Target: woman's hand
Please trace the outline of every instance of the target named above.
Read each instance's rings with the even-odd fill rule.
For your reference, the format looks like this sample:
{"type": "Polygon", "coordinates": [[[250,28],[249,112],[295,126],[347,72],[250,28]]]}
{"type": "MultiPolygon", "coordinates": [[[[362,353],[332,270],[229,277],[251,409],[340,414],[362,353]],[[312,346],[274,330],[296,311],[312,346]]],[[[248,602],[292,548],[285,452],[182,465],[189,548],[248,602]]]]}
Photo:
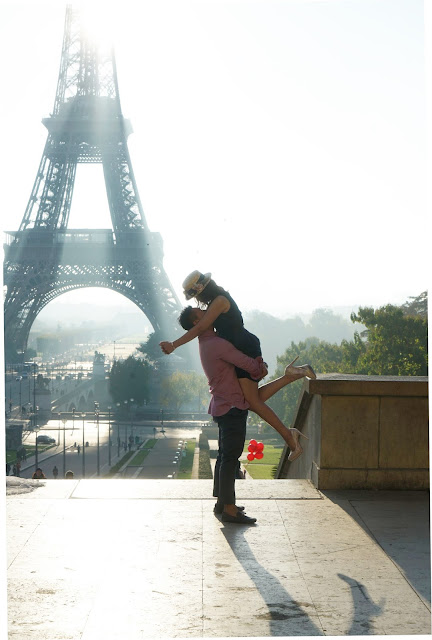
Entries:
{"type": "Polygon", "coordinates": [[[163,352],[163,353],[167,354],[167,355],[172,353],[175,349],[175,348],[172,342],[164,341],[163,341],[158,344],[163,352]]]}
{"type": "Polygon", "coordinates": [[[262,378],[261,379],[267,376],[268,372],[268,367],[267,363],[263,361],[261,364],[261,374],[262,378]]]}
{"type": "Polygon", "coordinates": [[[263,360],[262,356],[259,356],[255,358],[257,360],[261,367],[261,376],[258,381],[263,379],[263,378],[267,376],[268,372],[268,367],[267,363],[263,360]]]}

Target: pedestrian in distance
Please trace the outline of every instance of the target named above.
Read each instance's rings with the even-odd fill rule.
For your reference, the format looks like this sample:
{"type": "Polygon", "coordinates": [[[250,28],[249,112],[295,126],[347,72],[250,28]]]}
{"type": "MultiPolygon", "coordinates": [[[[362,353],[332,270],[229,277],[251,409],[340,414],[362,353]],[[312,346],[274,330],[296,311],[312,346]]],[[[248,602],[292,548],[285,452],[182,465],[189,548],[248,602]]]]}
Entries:
{"type": "MultiPolygon", "coordinates": [[[[219,447],[214,474],[213,496],[217,498],[214,510],[216,514],[220,514],[224,522],[240,524],[254,524],[257,519],[248,517],[244,512],[244,508],[235,504],[235,481],[239,468],[239,459],[243,452],[246,434],[246,426],[249,404],[244,395],[236,374],[236,367],[248,372],[253,380],[261,378],[264,366],[261,357],[252,358],[239,351],[228,341],[219,337],[211,326],[199,336],[199,350],[202,366],[208,380],[211,396],[209,412],[219,429],[219,447]]],[[[187,307],[180,315],[179,322],[184,329],[188,330],[200,321],[205,311],[197,308],[187,307]]],[[[292,381],[292,375],[285,375],[260,387],[266,400],[292,381]]]]}
{"type": "Polygon", "coordinates": [[[11,467],[11,466],[9,462],[6,462],[6,474],[8,477],[11,467]]]}
{"type": "Polygon", "coordinates": [[[17,476],[17,468],[16,464],[13,464],[12,471],[12,475],[17,476]]]}
{"type": "Polygon", "coordinates": [[[20,477],[21,465],[21,461],[18,459],[16,463],[16,473],[17,477],[20,477]]]}
{"type": "Polygon", "coordinates": [[[77,450],[78,456],[80,453],[81,447],[82,446],[78,445],[77,450]]]}
{"type": "MultiPolygon", "coordinates": [[[[211,273],[204,274],[198,271],[194,271],[187,277],[183,283],[184,294],[187,300],[195,298],[197,302],[203,306],[200,310],[204,311],[199,320],[182,336],[172,342],[162,341],[160,345],[162,350],[166,355],[172,353],[176,348],[189,342],[213,326],[219,337],[224,338],[246,355],[252,358],[262,358],[260,342],[256,336],[245,329],[241,312],[230,294],[216,283],[211,277],[211,273]]],[[[236,372],[242,391],[250,409],[272,426],[282,437],[290,449],[289,460],[294,461],[304,452],[299,442],[300,435],[306,436],[294,428],[287,428],[272,409],[267,405],[258,385],[258,380],[252,378],[249,372],[237,366],[236,372]]],[[[292,381],[305,377],[315,379],[316,375],[313,369],[309,364],[293,366],[298,357],[285,367],[285,375],[290,376],[292,381]]],[[[266,367],[261,377],[265,377],[267,373],[266,367]]]]}
{"type": "Polygon", "coordinates": [[[56,464],[53,468],[52,472],[54,479],[57,479],[59,472],[57,467],[56,464]]]}
{"type": "Polygon", "coordinates": [[[33,474],[32,477],[32,479],[46,479],[46,477],[41,468],[37,468],[33,474]]]}

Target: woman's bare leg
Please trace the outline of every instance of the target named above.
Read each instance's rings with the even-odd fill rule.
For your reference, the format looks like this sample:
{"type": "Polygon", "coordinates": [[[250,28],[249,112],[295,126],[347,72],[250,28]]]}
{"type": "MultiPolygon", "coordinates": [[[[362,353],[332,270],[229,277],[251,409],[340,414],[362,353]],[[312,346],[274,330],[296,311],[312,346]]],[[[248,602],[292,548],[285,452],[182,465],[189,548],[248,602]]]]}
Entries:
{"type": "MultiPolygon", "coordinates": [[[[251,409],[278,432],[292,450],[296,448],[296,442],[290,431],[283,423],[272,409],[266,405],[259,395],[258,383],[247,378],[240,378],[239,381],[241,387],[245,398],[249,404],[251,409]]],[[[281,388],[286,385],[282,384],[281,388]]]]}
{"type": "Polygon", "coordinates": [[[259,396],[262,401],[265,402],[284,387],[292,382],[293,382],[304,377],[303,373],[296,375],[284,375],[261,386],[258,389],[259,396]]]}

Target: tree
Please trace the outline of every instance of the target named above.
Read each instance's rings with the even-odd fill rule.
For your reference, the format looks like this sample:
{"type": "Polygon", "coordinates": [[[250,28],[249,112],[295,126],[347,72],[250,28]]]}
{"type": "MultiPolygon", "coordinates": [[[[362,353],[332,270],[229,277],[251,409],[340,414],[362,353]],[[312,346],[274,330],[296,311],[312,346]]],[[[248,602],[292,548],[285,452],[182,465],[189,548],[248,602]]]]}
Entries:
{"type": "Polygon", "coordinates": [[[109,380],[109,389],[114,402],[123,402],[133,397],[137,405],[142,405],[150,399],[149,388],[149,382],[154,370],[152,366],[146,361],[130,355],[125,361],[115,361],[111,369],[109,380]]]}
{"type": "Polygon", "coordinates": [[[405,306],[398,307],[391,305],[387,305],[376,310],[369,308],[360,308],[357,314],[351,316],[353,322],[360,322],[365,325],[366,329],[363,333],[365,349],[358,359],[356,367],[356,373],[369,375],[424,376],[428,375],[427,330],[427,316],[419,315],[407,315],[405,306]]]}
{"type": "MultiPolygon", "coordinates": [[[[427,331],[427,294],[421,294],[411,303],[406,303],[400,307],[388,305],[375,310],[371,308],[360,308],[357,314],[353,313],[350,319],[355,323],[361,323],[365,328],[361,333],[355,332],[353,340],[344,340],[338,345],[311,338],[297,344],[293,342],[283,355],[277,358],[278,364],[275,377],[282,375],[285,367],[298,354],[300,363],[311,363],[317,373],[340,373],[369,375],[426,376],[428,372],[427,331]]],[[[301,383],[297,381],[289,385],[271,399],[269,403],[288,425],[293,419],[301,383]]]]}
{"type": "Polygon", "coordinates": [[[162,357],[162,352],[159,343],[164,339],[159,331],[150,333],[146,342],[142,343],[137,347],[137,351],[144,355],[146,359],[149,363],[154,364],[156,360],[162,357]]]}
{"type": "MultiPolygon", "coordinates": [[[[346,372],[347,364],[344,349],[341,345],[333,344],[314,338],[309,338],[304,341],[297,344],[293,342],[283,355],[277,358],[277,367],[275,377],[283,375],[285,367],[298,355],[299,357],[298,363],[311,363],[315,371],[321,373],[346,372]]],[[[278,393],[269,400],[269,404],[274,410],[288,426],[293,419],[298,398],[299,393],[302,385],[302,380],[298,380],[286,386],[278,393]]]]}
{"type": "Polygon", "coordinates": [[[427,304],[428,300],[427,291],[423,291],[419,296],[415,297],[409,297],[409,301],[402,305],[405,315],[419,316],[427,319],[427,304]]]}
{"type": "Polygon", "coordinates": [[[162,383],[161,395],[162,405],[172,407],[177,413],[183,405],[191,403],[195,406],[197,411],[201,411],[208,403],[208,391],[207,382],[205,377],[194,372],[187,373],[178,371],[165,378],[162,383]]]}

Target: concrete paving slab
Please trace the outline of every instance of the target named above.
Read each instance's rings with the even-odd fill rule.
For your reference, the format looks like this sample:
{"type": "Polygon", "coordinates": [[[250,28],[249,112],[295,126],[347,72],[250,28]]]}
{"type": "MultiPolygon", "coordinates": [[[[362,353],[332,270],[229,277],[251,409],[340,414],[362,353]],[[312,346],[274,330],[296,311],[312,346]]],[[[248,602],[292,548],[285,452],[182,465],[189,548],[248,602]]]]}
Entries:
{"type": "Polygon", "coordinates": [[[248,527],[226,524],[213,514],[212,481],[49,480],[31,492],[7,497],[9,600],[9,638],[16,640],[92,640],[239,637],[280,637],[326,635],[430,634],[430,602],[422,589],[426,573],[421,571],[421,559],[428,564],[429,550],[426,540],[429,504],[427,496],[394,495],[357,492],[322,495],[304,481],[260,481],[236,483],[248,513],[259,518],[256,526],[248,527]],[[417,557],[410,574],[402,562],[410,549],[417,557]],[[421,532],[419,548],[414,548],[417,532],[421,532]]]}
{"type": "MultiPolygon", "coordinates": [[[[131,480],[127,479],[121,480],[104,479],[106,480],[81,480],[73,491],[72,497],[86,499],[150,499],[163,500],[167,499],[180,500],[214,500],[212,496],[213,480],[207,480],[194,481],[188,480],[131,480]]],[[[277,499],[284,500],[303,500],[322,500],[322,494],[307,480],[263,480],[258,483],[254,481],[237,481],[236,486],[236,495],[238,501],[242,499],[267,500],[277,499]]],[[[47,486],[52,481],[46,481],[47,486]]]]}

